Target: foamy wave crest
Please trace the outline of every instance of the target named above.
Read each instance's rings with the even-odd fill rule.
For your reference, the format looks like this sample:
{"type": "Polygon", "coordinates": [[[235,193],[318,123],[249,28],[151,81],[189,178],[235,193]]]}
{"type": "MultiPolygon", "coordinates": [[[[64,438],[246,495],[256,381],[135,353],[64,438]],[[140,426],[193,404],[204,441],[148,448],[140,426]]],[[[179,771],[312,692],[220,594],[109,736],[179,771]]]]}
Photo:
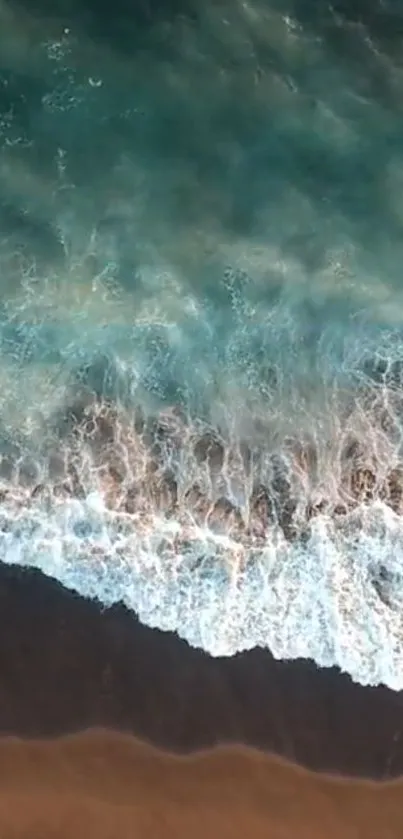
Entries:
{"type": "Polygon", "coordinates": [[[35,566],[73,589],[108,606],[122,600],[145,624],[179,632],[190,644],[222,657],[256,646],[268,647],[277,658],[311,657],[321,666],[337,665],[362,684],[384,683],[397,690],[403,688],[403,472],[400,460],[400,386],[394,386],[390,370],[378,366],[373,387],[345,400],[345,415],[333,416],[334,437],[270,437],[270,427],[248,439],[225,437],[221,430],[192,420],[177,408],[147,417],[139,411],[130,414],[103,400],[83,400],[69,409],[60,442],[39,455],[34,468],[21,456],[12,464],[3,457],[0,514],[0,554],[4,562],[35,566]]]}

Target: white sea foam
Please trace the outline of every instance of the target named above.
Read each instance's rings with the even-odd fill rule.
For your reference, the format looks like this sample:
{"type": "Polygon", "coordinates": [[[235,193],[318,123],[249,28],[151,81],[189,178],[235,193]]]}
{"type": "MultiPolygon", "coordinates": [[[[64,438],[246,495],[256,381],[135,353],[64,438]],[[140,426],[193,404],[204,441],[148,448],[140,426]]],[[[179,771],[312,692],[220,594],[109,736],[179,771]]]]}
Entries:
{"type": "Polygon", "coordinates": [[[175,630],[192,645],[202,648],[214,656],[228,656],[256,646],[268,647],[277,659],[312,658],[321,666],[337,665],[363,685],[385,684],[395,690],[403,689],[403,520],[380,501],[358,507],[351,514],[336,521],[320,514],[312,520],[309,535],[304,542],[288,543],[279,529],[274,528],[264,546],[246,551],[224,536],[220,538],[195,527],[175,553],[164,549],[180,531],[180,524],[156,517],[149,529],[144,522],[106,510],[101,497],[93,492],[85,501],[62,501],[46,508],[26,503],[21,496],[19,509],[3,504],[0,508],[0,553],[4,562],[36,567],[87,597],[96,598],[108,606],[120,601],[136,612],[143,623],[166,630],[175,630]]]}

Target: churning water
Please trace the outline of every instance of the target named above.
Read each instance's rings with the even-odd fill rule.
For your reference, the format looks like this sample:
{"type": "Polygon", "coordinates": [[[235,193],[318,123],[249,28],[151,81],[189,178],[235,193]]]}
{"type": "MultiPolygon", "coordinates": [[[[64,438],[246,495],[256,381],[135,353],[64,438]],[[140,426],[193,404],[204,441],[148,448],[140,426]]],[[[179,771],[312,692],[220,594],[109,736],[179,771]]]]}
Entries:
{"type": "Polygon", "coordinates": [[[112,11],[86,2],[51,5],[0,1],[0,556],[3,561],[35,566],[83,594],[110,604],[123,600],[146,624],[172,630],[214,655],[229,655],[260,644],[279,658],[310,657],[323,666],[336,664],[361,683],[403,689],[403,8],[400,2],[307,3],[302,0],[177,2],[114,3],[112,11]]]}

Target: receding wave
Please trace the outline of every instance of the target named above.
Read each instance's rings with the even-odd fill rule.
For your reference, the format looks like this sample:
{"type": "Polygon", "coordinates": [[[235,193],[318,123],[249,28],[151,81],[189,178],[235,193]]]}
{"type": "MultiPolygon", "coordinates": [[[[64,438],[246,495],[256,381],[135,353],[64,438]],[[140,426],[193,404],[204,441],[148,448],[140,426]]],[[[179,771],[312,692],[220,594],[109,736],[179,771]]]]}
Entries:
{"type": "Polygon", "coordinates": [[[36,566],[86,596],[99,598],[106,606],[122,600],[145,623],[174,631],[214,655],[229,655],[258,645],[269,648],[277,658],[311,657],[322,666],[338,665],[364,684],[384,683],[395,689],[402,688],[403,535],[403,461],[401,448],[403,395],[399,361],[364,359],[349,387],[334,380],[323,389],[327,402],[313,401],[308,417],[309,394],[301,395],[301,410],[279,416],[275,409],[285,389],[275,383],[265,412],[263,400],[259,417],[241,401],[228,404],[220,422],[195,417],[180,404],[149,411],[140,403],[131,407],[77,386],[75,399],[48,419],[42,441],[20,443],[17,451],[5,451],[1,461],[0,550],[3,561],[36,566]]]}

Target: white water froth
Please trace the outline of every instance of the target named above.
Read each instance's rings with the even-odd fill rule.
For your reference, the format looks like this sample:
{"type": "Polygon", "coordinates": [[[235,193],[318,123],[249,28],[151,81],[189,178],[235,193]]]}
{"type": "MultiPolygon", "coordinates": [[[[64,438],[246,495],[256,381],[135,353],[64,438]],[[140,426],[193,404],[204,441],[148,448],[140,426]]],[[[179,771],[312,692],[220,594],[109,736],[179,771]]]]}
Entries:
{"type": "Polygon", "coordinates": [[[228,656],[258,646],[270,649],[276,659],[312,658],[320,666],[336,665],[362,685],[384,684],[395,690],[403,689],[403,520],[380,501],[357,507],[354,512],[335,521],[321,514],[313,519],[305,542],[288,543],[280,531],[275,529],[266,545],[229,562],[231,543],[200,530],[173,555],[164,549],[177,525],[173,521],[156,520],[146,536],[139,521],[135,527],[130,516],[123,517],[106,509],[100,497],[91,493],[84,503],[77,500],[61,501],[46,511],[38,505],[29,508],[23,503],[17,513],[4,503],[0,508],[0,554],[3,562],[35,567],[84,596],[100,600],[107,607],[122,600],[146,625],[176,631],[193,646],[202,648],[214,656],[228,656]]]}

